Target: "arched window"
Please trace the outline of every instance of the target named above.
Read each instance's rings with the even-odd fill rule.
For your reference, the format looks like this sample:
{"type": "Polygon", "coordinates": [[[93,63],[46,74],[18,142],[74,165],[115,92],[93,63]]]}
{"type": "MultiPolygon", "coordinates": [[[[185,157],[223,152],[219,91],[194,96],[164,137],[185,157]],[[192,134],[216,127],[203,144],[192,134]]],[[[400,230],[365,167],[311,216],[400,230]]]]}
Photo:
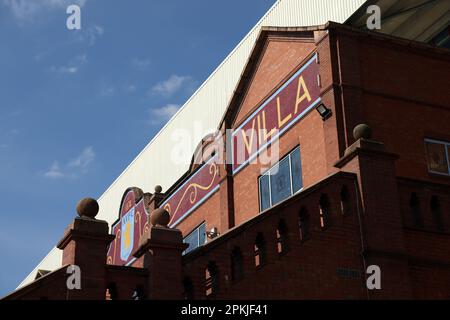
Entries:
{"type": "Polygon", "coordinates": [[[132,300],[144,300],[144,291],[142,287],[143,286],[137,285],[135,289],[132,294],[132,300]]]}
{"type": "Polygon", "coordinates": [[[115,283],[111,282],[108,286],[106,292],[106,300],[117,300],[117,288],[115,283]]]}
{"type": "Polygon", "coordinates": [[[331,223],[330,220],[330,205],[329,200],[327,195],[323,194],[322,194],[319,201],[319,207],[320,225],[322,229],[325,229],[329,227],[331,223]]]}
{"type": "Polygon", "coordinates": [[[343,216],[349,215],[351,213],[350,194],[348,190],[347,186],[343,186],[340,193],[340,197],[341,211],[343,216]]]}
{"type": "Polygon", "coordinates": [[[302,242],[308,239],[310,235],[310,219],[308,211],[304,206],[300,210],[298,222],[299,223],[299,227],[300,241],[302,242]]]}
{"type": "Polygon", "coordinates": [[[242,253],[239,247],[235,247],[232,252],[231,255],[231,277],[232,281],[238,281],[242,279],[243,277],[243,258],[242,253]]]}
{"type": "Polygon", "coordinates": [[[267,247],[264,237],[262,233],[258,233],[257,237],[256,237],[254,249],[255,251],[255,267],[258,268],[262,266],[266,263],[267,255],[266,249],[267,247]]]}
{"type": "Polygon", "coordinates": [[[205,271],[205,283],[206,297],[209,298],[213,298],[217,295],[218,289],[218,269],[215,263],[216,262],[210,262],[207,267],[205,271]]]}
{"type": "Polygon", "coordinates": [[[185,300],[193,300],[194,298],[194,287],[190,278],[186,276],[183,279],[183,285],[184,291],[183,295],[185,300]]]}
{"type": "Polygon", "coordinates": [[[276,230],[277,242],[277,250],[279,254],[284,254],[289,251],[288,231],[287,226],[284,220],[282,219],[281,219],[278,224],[277,231],[276,230]]]}
{"type": "Polygon", "coordinates": [[[419,198],[415,192],[411,193],[410,201],[409,206],[410,204],[410,209],[412,220],[413,226],[419,228],[423,227],[423,224],[421,211],[419,198]]]}
{"type": "Polygon", "coordinates": [[[441,207],[439,199],[437,196],[432,196],[430,202],[430,208],[436,227],[439,231],[444,231],[444,225],[442,217],[441,207]]]}

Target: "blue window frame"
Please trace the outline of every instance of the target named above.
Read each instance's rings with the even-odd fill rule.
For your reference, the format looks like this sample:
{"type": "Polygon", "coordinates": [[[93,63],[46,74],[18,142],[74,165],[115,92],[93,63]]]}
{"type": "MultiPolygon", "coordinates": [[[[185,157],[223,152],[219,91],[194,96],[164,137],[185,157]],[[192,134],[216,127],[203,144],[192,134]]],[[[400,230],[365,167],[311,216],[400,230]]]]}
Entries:
{"type": "Polygon", "coordinates": [[[264,175],[259,178],[260,203],[260,210],[262,211],[270,207],[271,206],[270,199],[270,192],[269,179],[269,175],[264,175]]]}
{"type": "Polygon", "coordinates": [[[300,147],[298,146],[283,158],[259,178],[260,210],[263,211],[273,206],[296,193],[303,188],[300,147]]]}
{"type": "Polygon", "coordinates": [[[202,223],[201,225],[196,228],[188,235],[183,239],[183,242],[189,244],[189,247],[182,254],[186,254],[195,249],[201,246],[206,243],[206,227],[205,223],[202,223]]]}
{"type": "Polygon", "coordinates": [[[280,202],[288,197],[292,195],[291,184],[291,177],[290,168],[289,157],[286,157],[270,169],[269,177],[271,194],[271,200],[272,206],[280,202]]]}

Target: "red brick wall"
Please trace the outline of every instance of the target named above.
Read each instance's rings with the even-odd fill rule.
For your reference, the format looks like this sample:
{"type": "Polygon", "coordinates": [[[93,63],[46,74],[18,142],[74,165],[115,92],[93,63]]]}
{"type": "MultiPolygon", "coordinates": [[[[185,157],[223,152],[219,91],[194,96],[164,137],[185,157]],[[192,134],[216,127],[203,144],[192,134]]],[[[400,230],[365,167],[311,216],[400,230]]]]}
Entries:
{"type": "Polygon", "coordinates": [[[450,274],[448,266],[440,267],[431,266],[426,264],[420,264],[411,266],[411,278],[414,285],[413,290],[414,297],[417,299],[449,299],[450,285],[450,274]]]}
{"type": "MultiPolygon", "coordinates": [[[[236,117],[235,126],[244,119],[254,110],[290,76],[312,53],[316,47],[312,39],[285,37],[269,37],[258,64],[257,69],[250,81],[239,112],[236,117]]],[[[296,146],[301,145],[303,172],[303,180],[304,186],[308,186],[323,178],[327,174],[323,121],[314,110],[307,115],[280,138],[280,158],[296,146]]],[[[259,213],[259,203],[258,178],[261,173],[261,166],[257,164],[251,164],[233,177],[234,185],[235,226],[259,213]]],[[[225,212],[217,212],[219,201],[228,201],[224,195],[218,200],[218,192],[203,204],[177,226],[185,235],[205,219],[207,223],[207,230],[216,226],[221,234],[228,229],[221,217],[225,212]]],[[[324,98],[330,105],[333,98],[329,91],[324,98]]],[[[330,63],[321,68],[321,72],[329,72],[330,63]]],[[[330,76],[324,76],[325,81],[329,81],[330,76]]],[[[338,160],[337,154],[333,159],[338,160]]],[[[222,170],[221,177],[225,175],[222,170]]],[[[332,145],[333,141],[328,142],[332,145]]],[[[272,151],[269,147],[268,152],[272,151]]]]}
{"type": "Polygon", "coordinates": [[[253,76],[250,82],[250,86],[243,100],[240,111],[236,118],[235,123],[238,123],[245,119],[253,110],[257,108],[280,83],[290,73],[316,48],[311,38],[310,40],[287,37],[279,38],[273,37],[268,39],[261,58],[257,67],[257,71],[253,76]]]}
{"type": "Polygon", "coordinates": [[[356,122],[365,122],[373,128],[373,138],[384,143],[390,151],[397,153],[400,157],[395,168],[398,176],[450,184],[450,178],[436,177],[428,173],[426,164],[424,138],[432,138],[450,141],[450,76],[450,53],[443,51],[435,52],[436,50],[412,44],[366,36],[360,34],[356,36],[346,31],[338,32],[336,36],[340,62],[340,84],[344,93],[345,122],[349,136],[356,122]]]}
{"type": "MultiPolygon", "coordinates": [[[[315,44],[296,41],[286,42],[279,39],[269,41],[250,81],[235,123],[235,127],[283,82],[310,52],[318,52],[322,102],[332,110],[333,116],[325,121],[313,110],[282,136],[279,141],[281,157],[300,143],[301,149],[304,188],[312,187],[328,175],[340,171],[334,165],[354,141],[352,133],[354,126],[360,123],[367,123],[373,128],[373,139],[384,143],[387,151],[400,155],[393,166],[380,162],[371,169],[370,159],[364,162],[365,175],[359,181],[361,185],[374,184],[365,190],[375,190],[361,198],[361,215],[369,214],[366,233],[378,251],[367,251],[366,263],[375,263],[381,265],[384,279],[382,291],[367,292],[365,285],[359,221],[356,215],[345,218],[339,215],[339,183],[332,187],[333,226],[325,230],[318,228],[318,204],[320,193],[303,198],[297,205],[280,206],[275,214],[248,229],[241,226],[265,219],[259,213],[258,177],[261,173],[261,165],[250,164],[233,177],[235,220],[239,232],[232,230],[233,236],[226,234],[186,257],[184,271],[195,286],[194,298],[205,298],[204,286],[206,265],[213,260],[219,268],[219,298],[368,298],[390,297],[439,298],[448,297],[449,261],[447,256],[450,249],[448,209],[450,204],[445,188],[434,192],[440,196],[446,231],[438,233],[435,229],[417,230],[409,228],[408,198],[412,189],[416,190],[426,207],[431,195],[427,181],[450,185],[449,179],[430,175],[427,171],[423,138],[428,137],[450,141],[450,117],[448,84],[449,64],[448,55],[393,40],[389,42],[363,33],[354,33],[345,28],[334,28],[327,34],[318,31],[315,35],[315,44]],[[301,205],[305,205],[312,212],[313,236],[303,244],[299,242],[296,215],[301,205]],[[288,225],[291,250],[284,256],[277,255],[275,241],[276,225],[282,216],[288,225]],[[253,247],[257,232],[262,232],[267,240],[269,264],[259,269],[255,269],[253,247]],[[407,187],[399,182],[398,190],[383,196],[384,189],[377,174],[385,170],[392,190],[396,190],[396,176],[425,181],[421,188],[407,187]],[[236,245],[244,254],[244,279],[235,283],[231,279],[231,252],[236,245]],[[338,268],[350,268],[360,271],[360,279],[343,279],[337,275],[338,268]],[[376,223],[372,223],[368,208],[379,208],[380,195],[385,202],[382,212],[376,212],[376,223]],[[395,243],[395,252],[389,253],[389,238],[395,243]],[[383,223],[389,225],[389,232],[382,227],[383,223]]],[[[225,213],[216,209],[223,206],[228,197],[218,193],[178,226],[186,233],[206,218],[208,228],[216,225],[222,235],[228,231],[223,219],[225,213]]],[[[349,162],[344,170],[360,173],[361,167],[357,162],[349,162]]],[[[430,227],[433,223],[431,214],[424,209],[424,222],[430,227]]]]}
{"type": "Polygon", "coordinates": [[[217,209],[220,205],[220,195],[218,190],[207,200],[198,207],[186,218],[182,222],[175,227],[183,232],[183,237],[187,235],[204,221],[206,221],[206,231],[214,227],[220,227],[220,214],[217,209]]]}
{"type": "MultiPolygon", "coordinates": [[[[256,71],[251,80],[234,125],[235,127],[260,105],[260,103],[282,84],[288,76],[296,70],[316,48],[312,38],[308,41],[287,37],[269,40],[264,50],[256,71]]],[[[301,150],[304,187],[311,185],[325,176],[327,171],[326,164],[325,147],[323,121],[316,112],[313,110],[279,138],[279,148],[280,158],[300,144],[301,150]]],[[[236,224],[241,223],[259,213],[259,201],[258,178],[267,168],[257,163],[249,165],[234,176],[234,193],[235,215],[236,224]]],[[[320,68],[322,72],[330,72],[330,70],[320,68]]],[[[269,146],[268,153],[273,150],[269,146]]],[[[325,80],[330,77],[324,76],[325,80]]],[[[327,98],[327,102],[332,99],[327,98]]]]}
{"type": "Polygon", "coordinates": [[[258,217],[256,221],[250,221],[227,234],[215,240],[197,252],[185,257],[184,268],[185,276],[191,280],[195,288],[194,299],[205,299],[205,268],[210,261],[214,261],[219,269],[219,288],[216,298],[222,299],[233,298],[243,299],[247,298],[270,299],[308,299],[357,298],[364,299],[366,295],[364,275],[361,254],[361,241],[359,233],[357,208],[355,199],[354,178],[347,176],[342,178],[336,177],[292,198],[279,208],[267,211],[258,217]],[[234,247],[239,247],[243,255],[243,266],[244,274],[242,280],[236,281],[231,280],[231,254],[234,247]],[[263,233],[267,248],[267,263],[260,268],[255,268],[254,245],[257,233],[263,233]],[[279,220],[284,219],[288,229],[288,237],[289,251],[281,256],[277,253],[276,231],[279,220]],[[322,194],[329,195],[331,211],[331,224],[329,228],[321,229],[319,221],[319,200],[322,194]],[[311,233],[307,241],[301,242],[298,224],[298,215],[302,207],[306,208],[310,217],[311,233]],[[339,194],[343,185],[348,186],[351,197],[351,212],[344,217],[340,208],[339,194]],[[338,274],[338,269],[349,269],[356,270],[360,276],[353,279],[346,279],[338,274]]]}
{"type": "MultiPolygon", "coordinates": [[[[302,163],[302,174],[304,187],[310,186],[322,178],[326,175],[324,138],[323,131],[323,122],[319,115],[313,110],[279,138],[279,147],[280,159],[296,146],[300,144],[302,163]]],[[[260,213],[259,212],[259,202],[258,177],[263,173],[261,164],[258,163],[254,164],[250,164],[234,176],[234,189],[235,213],[236,225],[260,213]]],[[[271,153],[271,147],[267,150],[271,153]]]]}

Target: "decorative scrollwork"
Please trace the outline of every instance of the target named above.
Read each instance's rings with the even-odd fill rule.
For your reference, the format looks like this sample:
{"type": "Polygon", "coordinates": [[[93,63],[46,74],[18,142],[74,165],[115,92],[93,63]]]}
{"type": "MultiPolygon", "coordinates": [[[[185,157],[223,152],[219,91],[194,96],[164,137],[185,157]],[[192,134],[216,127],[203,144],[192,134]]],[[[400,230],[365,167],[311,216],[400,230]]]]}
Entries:
{"type": "Polygon", "coordinates": [[[143,234],[147,232],[148,232],[149,228],[149,222],[147,221],[144,225],[142,235],[141,233],[141,238],[143,234]]]}
{"type": "Polygon", "coordinates": [[[112,264],[116,263],[115,262],[116,252],[117,244],[117,240],[120,239],[121,234],[121,230],[119,229],[118,228],[114,242],[114,250],[112,264]]]}
{"type": "Polygon", "coordinates": [[[164,207],[171,215],[171,221],[168,223],[170,224],[178,211],[178,210],[186,195],[190,190],[189,198],[190,204],[194,204],[197,199],[198,192],[199,188],[201,190],[206,190],[210,189],[214,182],[218,172],[217,164],[213,162],[212,161],[209,168],[209,172],[212,176],[211,180],[208,185],[204,186],[201,185],[197,183],[193,183],[188,186],[185,190],[181,198],[178,203],[177,207],[173,213],[170,212],[170,204],[166,204],[164,207]]]}
{"type": "Polygon", "coordinates": [[[141,213],[140,211],[136,211],[135,218],[135,223],[139,222],[138,223],[138,234],[140,238],[141,235],[141,213]]]}

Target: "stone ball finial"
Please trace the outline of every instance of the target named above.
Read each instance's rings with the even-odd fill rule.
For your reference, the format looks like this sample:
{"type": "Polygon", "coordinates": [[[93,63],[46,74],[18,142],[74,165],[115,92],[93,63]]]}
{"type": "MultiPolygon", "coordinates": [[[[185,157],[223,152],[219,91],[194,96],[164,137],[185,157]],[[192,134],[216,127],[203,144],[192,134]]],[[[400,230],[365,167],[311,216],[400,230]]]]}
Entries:
{"type": "Polygon", "coordinates": [[[77,212],[80,217],[85,217],[94,218],[98,214],[99,208],[98,202],[95,199],[91,198],[82,198],[78,203],[76,207],[77,212]]]}
{"type": "Polygon", "coordinates": [[[366,124],[359,124],[355,126],[353,130],[353,137],[357,140],[361,138],[366,139],[370,139],[372,134],[372,129],[366,124]]]}
{"type": "Polygon", "coordinates": [[[162,191],[162,187],[160,185],[156,185],[155,188],[155,193],[161,193],[162,191]]]}
{"type": "Polygon", "coordinates": [[[157,208],[151,215],[151,216],[150,220],[152,225],[155,226],[160,226],[167,227],[168,224],[170,220],[170,215],[167,210],[166,210],[163,208],[157,208]]]}

